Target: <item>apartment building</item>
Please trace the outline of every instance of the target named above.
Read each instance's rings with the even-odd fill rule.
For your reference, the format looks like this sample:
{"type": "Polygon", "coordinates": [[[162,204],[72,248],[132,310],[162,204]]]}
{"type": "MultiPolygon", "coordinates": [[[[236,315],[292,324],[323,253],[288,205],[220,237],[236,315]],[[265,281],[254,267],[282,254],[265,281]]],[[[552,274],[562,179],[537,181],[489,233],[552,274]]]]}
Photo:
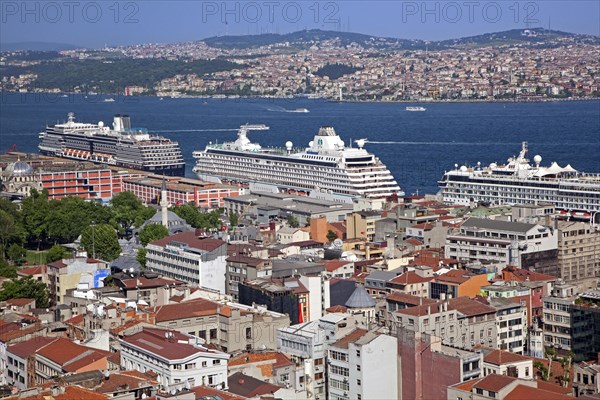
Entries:
{"type": "Polygon", "coordinates": [[[232,353],[247,350],[269,349],[273,350],[277,347],[276,336],[277,329],[289,326],[290,321],[288,316],[267,310],[263,307],[255,307],[234,303],[230,303],[226,305],[203,299],[198,299],[176,304],[164,305],[156,310],[155,319],[156,325],[162,328],[174,330],[198,337],[208,344],[218,346],[224,351],[232,353]]]}
{"type": "Polygon", "coordinates": [[[457,234],[449,234],[446,240],[445,253],[446,258],[454,258],[467,262],[497,263],[502,266],[513,265],[521,268],[530,269],[547,274],[558,276],[558,268],[555,261],[557,254],[558,236],[555,230],[541,225],[486,219],[472,218],[465,221],[457,234]]]}
{"type": "Polygon", "coordinates": [[[550,296],[543,297],[543,317],[544,345],[547,347],[553,347],[562,351],[571,351],[572,337],[571,311],[577,294],[577,290],[575,286],[559,281],[553,286],[550,296]]]}
{"type": "Polygon", "coordinates": [[[235,300],[239,300],[239,283],[241,282],[254,280],[258,278],[265,278],[270,276],[271,271],[269,262],[263,259],[240,254],[236,254],[235,256],[231,255],[225,259],[227,268],[226,273],[226,294],[231,295],[235,300]]]}
{"type": "Polygon", "coordinates": [[[398,388],[396,384],[398,372],[398,343],[397,338],[371,330],[357,328],[349,334],[328,346],[327,373],[328,398],[332,400],[369,399],[394,400],[398,398],[398,388]]]}
{"type": "Polygon", "coordinates": [[[103,286],[102,279],[110,275],[110,269],[106,262],[86,257],[75,257],[75,258],[59,260],[48,264],[47,268],[49,287],[49,299],[51,304],[58,305],[63,303],[68,290],[75,289],[81,284],[91,288],[103,286]]]}
{"type": "Polygon", "coordinates": [[[535,378],[535,375],[533,367],[533,358],[511,352],[501,350],[483,349],[485,354],[483,360],[483,377],[492,374],[513,376],[518,378],[531,380],[535,378]]]}
{"type": "Polygon", "coordinates": [[[21,390],[27,389],[29,387],[35,385],[34,364],[33,356],[39,349],[53,342],[56,338],[40,336],[11,345],[6,349],[7,365],[4,374],[6,380],[6,384],[14,386],[21,390]]]}
{"type": "Polygon", "coordinates": [[[398,352],[401,366],[398,377],[399,394],[398,398],[405,399],[442,399],[446,397],[447,387],[458,382],[463,382],[482,377],[483,354],[480,350],[474,351],[469,351],[455,347],[442,344],[441,338],[427,334],[401,329],[398,333],[398,352]]]}
{"type": "Polygon", "coordinates": [[[595,230],[588,224],[580,222],[564,221],[558,221],[558,263],[560,272],[559,276],[566,282],[588,281],[588,285],[594,286],[600,275],[600,231],[595,230]]]}
{"type": "Polygon", "coordinates": [[[227,365],[229,354],[204,347],[201,338],[171,330],[148,328],[143,328],[143,330],[119,340],[121,347],[121,367],[129,370],[134,369],[143,373],[153,371],[158,375],[157,380],[164,390],[180,389],[202,385],[224,389],[227,385],[227,365]]]}
{"type": "Polygon", "coordinates": [[[292,361],[304,366],[304,373],[297,376],[298,381],[292,384],[300,390],[306,390],[309,397],[322,400],[327,398],[326,393],[327,384],[325,378],[327,349],[329,345],[334,343],[355,329],[359,328],[366,329],[364,318],[356,315],[330,313],[317,320],[284,328],[277,331],[278,350],[289,356],[292,361]]]}
{"type": "Polygon", "coordinates": [[[494,348],[498,347],[498,327],[496,323],[496,309],[479,301],[465,297],[442,300],[434,304],[427,304],[396,310],[393,314],[394,319],[393,324],[395,328],[432,335],[441,338],[442,344],[468,349],[483,345],[494,348]]]}
{"type": "Polygon", "coordinates": [[[146,257],[147,261],[146,266],[148,270],[158,273],[164,276],[180,280],[199,287],[217,291],[224,294],[226,287],[225,283],[227,250],[227,244],[223,240],[208,238],[203,238],[196,236],[195,232],[183,232],[149,243],[146,248],[147,252],[146,257]]]}
{"type": "Polygon", "coordinates": [[[519,302],[515,302],[508,299],[496,298],[488,299],[488,304],[496,310],[497,342],[501,350],[507,350],[513,353],[524,354],[527,346],[527,308],[519,302]]]}

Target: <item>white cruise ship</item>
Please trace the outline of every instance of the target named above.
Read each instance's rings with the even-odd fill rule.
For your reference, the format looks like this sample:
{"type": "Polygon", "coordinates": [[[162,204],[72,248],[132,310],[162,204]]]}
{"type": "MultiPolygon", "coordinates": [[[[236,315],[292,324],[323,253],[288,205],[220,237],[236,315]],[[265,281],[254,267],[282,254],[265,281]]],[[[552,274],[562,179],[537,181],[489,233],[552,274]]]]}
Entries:
{"type": "Polygon", "coordinates": [[[92,162],[148,171],[158,174],[173,176],[182,176],[185,171],[185,163],[178,143],[167,138],[151,134],[144,128],[132,128],[129,115],[116,115],[113,120],[113,130],[108,127],[101,121],[96,124],[77,122],[73,113],[68,113],[68,122],[47,126],[45,131],[39,134],[40,142],[38,147],[41,154],[92,162]]]}
{"type": "Polygon", "coordinates": [[[542,156],[536,155],[533,160],[535,165],[531,165],[526,157],[528,150],[527,142],[523,142],[519,156],[509,158],[506,165],[491,164],[487,167],[478,166],[473,168],[455,165],[456,169],[445,173],[439,184],[444,202],[463,205],[468,205],[473,202],[485,202],[491,204],[509,204],[552,203],[561,213],[589,219],[595,213],[600,211],[600,174],[584,173],[578,171],[569,165],[561,168],[557,163],[553,163],[548,167],[541,166],[542,156]]]}
{"type": "Polygon", "coordinates": [[[307,148],[294,148],[293,143],[288,141],[283,148],[264,148],[248,139],[247,133],[252,130],[265,130],[270,128],[264,125],[245,125],[239,128],[237,141],[220,144],[210,144],[202,151],[192,153],[196,161],[194,172],[203,180],[243,184],[256,183],[267,184],[286,191],[304,194],[315,191],[354,197],[386,197],[394,194],[403,195],[393,176],[382,162],[363,148],[367,140],[356,140],[357,148],[347,147],[332,127],[322,127],[307,148]]]}

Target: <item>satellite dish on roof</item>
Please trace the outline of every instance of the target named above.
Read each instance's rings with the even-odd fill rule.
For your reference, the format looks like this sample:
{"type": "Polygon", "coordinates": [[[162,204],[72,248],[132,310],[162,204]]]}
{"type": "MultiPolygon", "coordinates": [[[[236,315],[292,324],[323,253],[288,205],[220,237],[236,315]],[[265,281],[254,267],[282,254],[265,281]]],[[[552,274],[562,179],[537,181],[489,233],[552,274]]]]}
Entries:
{"type": "Polygon", "coordinates": [[[343,245],[343,241],[341,239],[337,238],[333,241],[333,246],[336,248],[341,249],[343,245]]]}

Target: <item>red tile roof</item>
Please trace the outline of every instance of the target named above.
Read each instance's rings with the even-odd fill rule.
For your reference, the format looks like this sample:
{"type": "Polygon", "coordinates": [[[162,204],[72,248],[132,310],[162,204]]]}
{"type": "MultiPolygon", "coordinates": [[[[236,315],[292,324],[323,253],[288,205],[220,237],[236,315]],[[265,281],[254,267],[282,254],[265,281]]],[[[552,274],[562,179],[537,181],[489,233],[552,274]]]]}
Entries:
{"type": "Polygon", "coordinates": [[[547,282],[551,281],[555,281],[559,278],[553,276],[540,273],[523,269],[513,266],[507,266],[502,272],[512,273],[515,278],[520,281],[542,281],[547,282]]]}
{"type": "Polygon", "coordinates": [[[158,384],[157,381],[138,371],[120,371],[111,373],[106,380],[102,381],[101,385],[95,389],[97,392],[104,393],[112,393],[133,390],[138,390],[145,387],[154,386],[158,384]]]}
{"type": "MultiPolygon", "coordinates": [[[[204,299],[197,299],[188,301],[180,303],[172,304],[161,306],[156,308],[156,315],[155,319],[156,323],[187,318],[197,317],[220,314],[225,315],[230,315],[231,307],[204,299]]],[[[245,314],[242,310],[240,314],[245,314]]]]}
{"type": "Polygon", "coordinates": [[[406,285],[411,284],[424,283],[429,282],[434,279],[430,277],[422,277],[412,270],[401,275],[395,277],[389,281],[394,283],[406,285]]]}
{"type": "Polygon", "coordinates": [[[204,354],[209,353],[216,354],[221,352],[216,352],[189,344],[189,336],[173,330],[158,329],[145,327],[143,330],[130,336],[126,336],[121,341],[143,349],[151,353],[168,360],[181,360],[197,354],[204,354]],[[171,334],[171,338],[164,337],[167,332],[171,334]]]}
{"type": "Polygon", "coordinates": [[[387,295],[386,298],[387,301],[401,303],[416,306],[424,304],[433,304],[437,303],[436,300],[416,296],[401,292],[396,291],[387,295]]]}
{"type": "Polygon", "coordinates": [[[219,239],[207,238],[198,238],[194,232],[190,231],[175,234],[161,239],[156,241],[151,242],[151,244],[163,247],[174,242],[182,243],[186,244],[190,247],[211,252],[224,245],[227,243],[219,239]]]}
{"type": "Polygon", "coordinates": [[[18,273],[24,275],[38,275],[45,274],[47,271],[47,266],[45,265],[39,265],[37,266],[33,266],[25,268],[18,270],[18,273]]]}
{"type": "Polygon", "coordinates": [[[476,382],[473,387],[482,389],[488,391],[498,392],[505,387],[518,379],[518,378],[508,376],[504,375],[495,374],[491,374],[476,382]]]}
{"type": "Polygon", "coordinates": [[[332,260],[330,261],[324,262],[325,268],[328,272],[332,272],[347,265],[352,264],[352,262],[350,261],[336,260],[332,260]]]}
{"type": "Polygon", "coordinates": [[[254,363],[271,362],[269,363],[273,368],[278,368],[286,366],[292,366],[296,364],[293,362],[283,354],[278,352],[270,351],[271,352],[259,353],[243,353],[231,358],[228,362],[228,367],[254,363]]]}
{"type": "Polygon", "coordinates": [[[495,350],[487,354],[484,358],[484,362],[490,363],[496,365],[500,365],[509,364],[517,362],[530,361],[531,358],[514,353],[506,351],[499,350],[495,350]]]}
{"type": "Polygon", "coordinates": [[[199,386],[189,389],[194,393],[197,400],[202,400],[206,399],[209,400],[213,400],[219,398],[226,400],[242,400],[247,398],[240,396],[224,391],[205,386],[199,386]]]}
{"type": "Polygon", "coordinates": [[[7,347],[7,351],[21,358],[26,359],[37,351],[41,348],[53,342],[56,338],[47,337],[39,336],[7,347]]]}
{"type": "Polygon", "coordinates": [[[103,358],[107,358],[110,353],[105,351],[90,348],[80,345],[74,343],[70,340],[65,338],[57,338],[56,340],[37,351],[38,354],[52,361],[61,366],[69,372],[74,371],[90,363],[103,358]],[[83,362],[79,362],[82,360],[86,360],[83,362]]]}
{"type": "Polygon", "coordinates": [[[363,329],[357,328],[344,337],[335,342],[332,346],[339,348],[342,348],[347,349],[349,345],[349,343],[352,343],[359,339],[368,333],[368,331],[363,329]]]}
{"type": "Polygon", "coordinates": [[[495,314],[496,310],[492,307],[470,298],[466,297],[460,297],[448,300],[448,310],[456,310],[462,314],[467,316],[471,316],[494,313],[495,314]]]}
{"type": "Polygon", "coordinates": [[[27,298],[14,298],[16,299],[11,299],[7,300],[7,304],[17,307],[22,307],[27,305],[35,301],[35,299],[27,298]]]}
{"type": "Polygon", "coordinates": [[[504,400],[573,400],[573,397],[567,395],[541,389],[524,385],[517,385],[513,390],[504,397],[504,400]]]}

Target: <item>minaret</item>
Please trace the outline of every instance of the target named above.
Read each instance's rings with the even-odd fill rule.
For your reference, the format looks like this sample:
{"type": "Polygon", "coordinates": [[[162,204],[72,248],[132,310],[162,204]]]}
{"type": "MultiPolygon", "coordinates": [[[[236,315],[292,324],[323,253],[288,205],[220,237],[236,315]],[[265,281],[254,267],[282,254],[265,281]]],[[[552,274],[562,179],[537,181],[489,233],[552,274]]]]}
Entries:
{"type": "Polygon", "coordinates": [[[168,209],[167,192],[166,181],[163,179],[161,191],[161,195],[160,202],[161,209],[162,225],[168,228],[168,209]]]}

